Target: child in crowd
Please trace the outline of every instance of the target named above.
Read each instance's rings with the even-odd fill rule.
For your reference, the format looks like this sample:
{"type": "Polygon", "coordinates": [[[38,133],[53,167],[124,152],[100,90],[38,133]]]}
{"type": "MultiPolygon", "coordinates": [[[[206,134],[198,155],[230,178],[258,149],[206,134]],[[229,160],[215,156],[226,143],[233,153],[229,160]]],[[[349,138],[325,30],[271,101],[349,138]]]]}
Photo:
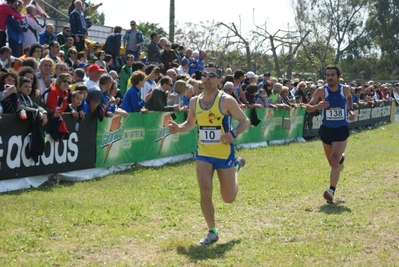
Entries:
{"type": "Polygon", "coordinates": [[[86,100],[88,93],[88,89],[85,84],[80,84],[75,87],[76,92],[77,91],[80,91],[82,93],[83,97],[82,103],[81,104],[81,108],[80,110],[85,114],[89,112],[89,105],[86,100]]]}
{"type": "Polygon", "coordinates": [[[82,110],[82,104],[84,96],[83,95],[82,91],[76,90],[71,93],[72,94],[71,99],[71,103],[70,103],[65,111],[66,112],[70,112],[73,117],[79,119],[79,120],[83,120],[84,118],[84,113],[82,110]]]}
{"type": "Polygon", "coordinates": [[[25,120],[27,117],[25,109],[18,108],[18,99],[17,95],[18,81],[18,76],[13,70],[7,69],[9,70],[3,70],[0,75],[0,99],[3,103],[3,113],[18,113],[21,119],[25,120]]]}

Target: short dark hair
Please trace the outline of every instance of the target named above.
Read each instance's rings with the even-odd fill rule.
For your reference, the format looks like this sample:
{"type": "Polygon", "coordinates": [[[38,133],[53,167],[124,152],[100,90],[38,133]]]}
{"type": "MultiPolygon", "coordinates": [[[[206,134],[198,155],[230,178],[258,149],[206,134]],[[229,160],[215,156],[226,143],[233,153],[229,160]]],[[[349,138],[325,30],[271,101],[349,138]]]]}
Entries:
{"type": "Polygon", "coordinates": [[[102,85],[106,84],[106,83],[111,81],[113,80],[111,76],[108,74],[104,73],[102,74],[101,75],[99,80],[99,84],[102,85]]]}
{"type": "Polygon", "coordinates": [[[160,79],[160,84],[161,86],[165,84],[169,84],[172,80],[169,76],[165,76],[160,79]]]}
{"type": "Polygon", "coordinates": [[[28,66],[32,68],[32,69],[36,69],[38,68],[38,64],[36,59],[32,57],[28,57],[24,59],[21,65],[22,66],[28,66]]]}
{"type": "Polygon", "coordinates": [[[157,32],[153,32],[153,34],[152,32],[150,36],[151,40],[155,37],[159,35],[158,34],[157,32]]]}
{"type": "Polygon", "coordinates": [[[341,72],[340,68],[336,65],[328,65],[325,69],[325,73],[326,75],[326,71],[331,69],[336,70],[336,73],[339,78],[341,76],[341,72]]]}
{"type": "Polygon", "coordinates": [[[75,91],[79,91],[83,92],[84,91],[88,91],[88,89],[86,85],[84,84],[77,84],[75,88],[75,91]]]}
{"type": "Polygon", "coordinates": [[[49,47],[54,47],[56,42],[57,43],[59,42],[55,40],[54,40],[49,43],[49,47]]]}
{"type": "Polygon", "coordinates": [[[234,79],[237,79],[245,75],[245,72],[242,70],[236,70],[234,73],[234,79]]]}
{"type": "Polygon", "coordinates": [[[4,46],[0,48],[0,54],[6,53],[7,52],[11,53],[11,48],[7,46],[4,46]]]}

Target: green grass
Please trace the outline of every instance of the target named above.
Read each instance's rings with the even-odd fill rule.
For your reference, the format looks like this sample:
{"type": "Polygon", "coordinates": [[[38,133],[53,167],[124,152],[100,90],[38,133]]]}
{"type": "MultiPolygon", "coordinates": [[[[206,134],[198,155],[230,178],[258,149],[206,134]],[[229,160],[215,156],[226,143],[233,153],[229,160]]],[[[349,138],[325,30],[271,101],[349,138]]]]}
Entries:
{"type": "Polygon", "coordinates": [[[196,244],[206,233],[207,229],[199,205],[199,191],[195,174],[195,165],[193,160],[157,168],[136,168],[99,179],[84,182],[66,183],[56,186],[9,193],[0,195],[0,266],[397,266],[399,259],[398,217],[399,207],[399,151],[399,123],[392,123],[351,135],[346,152],[347,158],[336,193],[335,204],[327,205],[321,196],[329,184],[329,167],[323,153],[320,141],[239,150],[238,154],[246,158],[247,164],[239,173],[240,189],[236,202],[227,205],[221,201],[218,180],[214,179],[214,198],[217,224],[220,234],[220,242],[208,247],[201,247],[196,244]]]}

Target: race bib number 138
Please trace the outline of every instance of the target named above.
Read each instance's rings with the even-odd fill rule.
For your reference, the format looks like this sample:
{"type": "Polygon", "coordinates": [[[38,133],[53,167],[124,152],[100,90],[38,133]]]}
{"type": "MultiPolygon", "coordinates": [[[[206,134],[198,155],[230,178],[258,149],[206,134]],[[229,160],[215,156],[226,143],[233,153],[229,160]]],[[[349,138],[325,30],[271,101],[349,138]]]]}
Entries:
{"type": "Polygon", "coordinates": [[[343,120],[344,118],[344,109],[340,107],[336,107],[338,108],[330,108],[326,109],[326,119],[329,120],[343,120]]]}

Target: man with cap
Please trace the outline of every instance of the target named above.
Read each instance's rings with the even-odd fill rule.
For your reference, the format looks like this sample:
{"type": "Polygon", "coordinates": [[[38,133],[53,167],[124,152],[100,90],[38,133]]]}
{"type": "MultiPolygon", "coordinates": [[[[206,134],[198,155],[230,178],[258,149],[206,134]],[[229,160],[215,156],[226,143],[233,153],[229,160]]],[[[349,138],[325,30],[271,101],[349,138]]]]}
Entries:
{"type": "Polygon", "coordinates": [[[88,73],[89,79],[86,83],[87,88],[90,90],[94,89],[95,90],[100,90],[98,83],[98,82],[100,78],[101,74],[103,74],[105,70],[100,67],[99,65],[95,64],[88,66],[88,73]]]}
{"type": "Polygon", "coordinates": [[[244,81],[242,83],[242,90],[245,91],[246,87],[250,84],[255,82],[256,76],[254,73],[255,72],[250,71],[246,73],[244,81]]]}

